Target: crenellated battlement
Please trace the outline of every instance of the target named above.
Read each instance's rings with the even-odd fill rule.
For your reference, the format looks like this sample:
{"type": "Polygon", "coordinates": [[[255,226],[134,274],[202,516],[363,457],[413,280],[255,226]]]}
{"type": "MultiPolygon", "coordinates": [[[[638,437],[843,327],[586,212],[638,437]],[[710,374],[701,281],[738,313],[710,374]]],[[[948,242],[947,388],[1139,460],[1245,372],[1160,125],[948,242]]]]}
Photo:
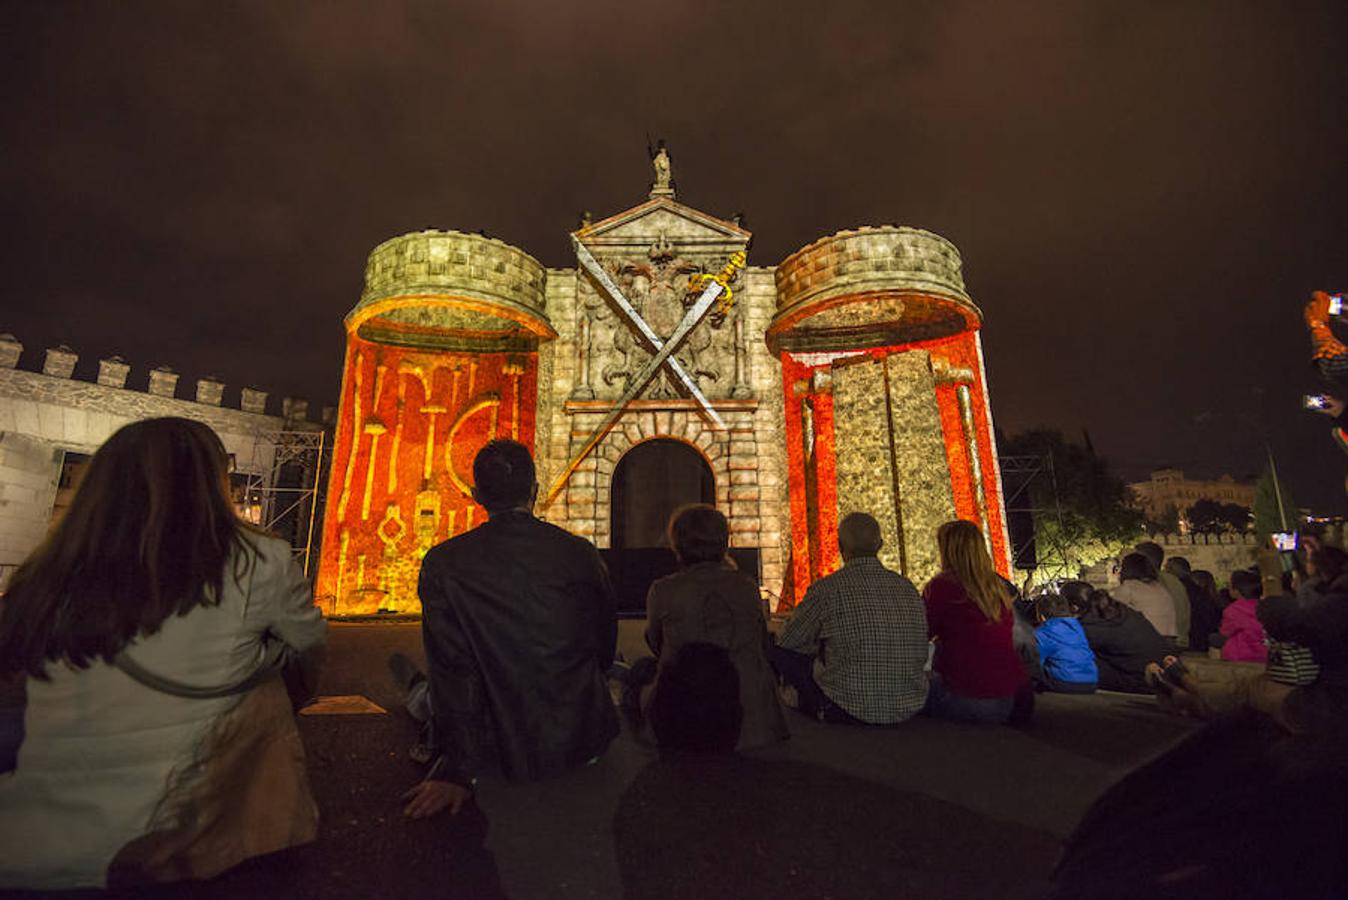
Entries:
{"type": "MultiPolygon", "coordinates": [[[[143,406],[154,398],[185,404],[213,407],[219,410],[267,418],[266,430],[276,430],[278,418],[288,429],[308,430],[320,427],[309,420],[309,404],[307,400],[291,397],[281,397],[279,415],[268,414],[270,393],[252,386],[244,386],[239,390],[237,407],[224,405],[226,385],[219,377],[210,375],[196,380],[191,399],[178,397],[179,374],[168,366],[160,365],[148,370],[145,390],[138,390],[127,385],[133,371],[133,365],[117,355],[99,360],[96,378],[92,383],[76,377],[74,371],[81,356],[65,344],[46,349],[40,372],[32,372],[18,367],[25,347],[13,334],[0,334],[0,396],[17,392],[20,397],[35,392],[58,402],[64,395],[77,400],[111,402],[118,408],[143,406]],[[120,392],[130,398],[83,390],[94,387],[120,392]],[[52,379],[68,383],[63,387],[53,384],[52,379]]],[[[179,410],[150,413],[147,409],[146,414],[199,416],[179,410]]],[[[322,411],[324,423],[330,423],[335,411],[329,406],[322,411]]],[[[133,409],[124,415],[135,415],[133,409]]]]}

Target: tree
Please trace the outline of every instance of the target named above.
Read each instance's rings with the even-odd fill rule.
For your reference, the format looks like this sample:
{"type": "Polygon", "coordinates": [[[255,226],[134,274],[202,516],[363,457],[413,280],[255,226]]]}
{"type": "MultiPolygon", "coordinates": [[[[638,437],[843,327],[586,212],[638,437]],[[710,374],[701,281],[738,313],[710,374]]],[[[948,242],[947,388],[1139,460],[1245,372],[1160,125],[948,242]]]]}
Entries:
{"type": "Polygon", "coordinates": [[[1185,513],[1193,532],[1203,533],[1242,532],[1249,530],[1250,525],[1251,510],[1239,504],[1221,502],[1203,498],[1191,505],[1185,513]]]}
{"type": "Polygon", "coordinates": [[[1145,525],[1147,531],[1154,533],[1172,534],[1179,532],[1180,512],[1174,504],[1168,504],[1156,519],[1148,519],[1145,525]]]}
{"type": "Polygon", "coordinates": [[[1255,531],[1261,539],[1266,540],[1272,533],[1299,529],[1299,521],[1296,503],[1289,492],[1286,484],[1279,479],[1275,482],[1272,468],[1267,465],[1256,484],[1253,505],[1255,531]]]}
{"type": "Polygon", "coordinates": [[[1030,486],[1035,514],[1034,531],[1040,565],[1040,578],[1078,577],[1084,568],[1117,555],[1124,548],[1134,544],[1142,537],[1145,515],[1128,504],[1128,490],[1123,481],[1111,472],[1106,461],[1091,448],[1070,442],[1058,430],[1036,429],[999,441],[999,450],[1003,455],[1048,456],[1052,461],[1054,480],[1038,479],[1030,486]]]}

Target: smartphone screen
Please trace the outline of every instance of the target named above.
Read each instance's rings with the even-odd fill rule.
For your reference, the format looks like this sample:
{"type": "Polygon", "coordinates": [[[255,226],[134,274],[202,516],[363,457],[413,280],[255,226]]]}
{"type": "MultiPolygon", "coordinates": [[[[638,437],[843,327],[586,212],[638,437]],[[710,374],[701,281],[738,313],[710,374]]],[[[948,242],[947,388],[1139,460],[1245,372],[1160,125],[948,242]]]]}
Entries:
{"type": "Polygon", "coordinates": [[[1326,409],[1328,405],[1328,397],[1325,395],[1303,395],[1303,408],[1308,409],[1326,409]]]}
{"type": "Polygon", "coordinates": [[[1337,316],[1343,314],[1343,308],[1344,294],[1336,294],[1330,296],[1328,310],[1329,314],[1337,316]]]}
{"type": "Polygon", "coordinates": [[[1298,543],[1298,537],[1296,532],[1272,533],[1272,539],[1275,549],[1280,552],[1292,552],[1296,551],[1298,543]]]}

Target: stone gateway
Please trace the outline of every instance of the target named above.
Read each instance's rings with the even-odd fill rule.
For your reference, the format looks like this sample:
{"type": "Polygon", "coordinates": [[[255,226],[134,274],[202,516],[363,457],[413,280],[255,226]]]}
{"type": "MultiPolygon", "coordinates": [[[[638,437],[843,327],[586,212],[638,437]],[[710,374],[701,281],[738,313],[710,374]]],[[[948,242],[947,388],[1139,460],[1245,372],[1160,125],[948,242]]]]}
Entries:
{"type": "Polygon", "coordinates": [[[576,267],[549,270],[520,249],[484,236],[431,229],[392,238],[369,254],[362,297],[345,319],[348,338],[316,593],[333,615],[417,610],[416,571],[428,547],[483,520],[471,497],[471,461],[490,438],[509,437],[533,446],[539,472],[541,516],[608,549],[653,543],[662,517],[678,503],[711,500],[728,516],[733,548],[754,551],[762,586],[783,607],[793,604],[812,580],[839,565],[835,523],[854,509],[872,513],[885,529],[884,561],[920,583],[936,570],[935,527],[956,516],[981,524],[999,569],[1008,572],[1007,538],[979,333],[983,315],[965,291],[958,250],[938,235],[908,227],[865,227],[817,240],[773,268],[748,264],[750,231],[677,202],[663,146],[655,158],[656,182],[646,202],[573,231],[576,267]]]}

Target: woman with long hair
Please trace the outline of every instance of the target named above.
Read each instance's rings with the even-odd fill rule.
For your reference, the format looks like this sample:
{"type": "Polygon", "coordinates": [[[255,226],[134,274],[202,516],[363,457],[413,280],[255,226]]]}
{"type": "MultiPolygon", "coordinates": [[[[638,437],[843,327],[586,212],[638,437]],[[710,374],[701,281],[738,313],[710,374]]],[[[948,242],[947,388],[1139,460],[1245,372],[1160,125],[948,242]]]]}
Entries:
{"type": "Polygon", "coordinates": [[[274,674],[286,660],[303,662],[311,678],[327,629],[287,545],[241,521],[230,500],[225,449],[210,427],[181,417],[137,421],[118,430],[93,456],[71,507],[16,571],[0,604],[0,676],[28,676],[25,734],[15,773],[0,783],[0,886],[51,889],[128,885],[212,876],[244,859],[313,840],[317,816],[286,688],[274,674]]]}
{"type": "Polygon", "coordinates": [[[995,571],[981,530],[971,522],[956,520],[941,525],[936,533],[942,571],[923,588],[929,635],[936,645],[927,712],[936,717],[968,721],[1005,723],[1017,708],[1017,698],[1030,697],[1025,672],[1013,645],[1013,596],[1010,586],[995,571]]]}

